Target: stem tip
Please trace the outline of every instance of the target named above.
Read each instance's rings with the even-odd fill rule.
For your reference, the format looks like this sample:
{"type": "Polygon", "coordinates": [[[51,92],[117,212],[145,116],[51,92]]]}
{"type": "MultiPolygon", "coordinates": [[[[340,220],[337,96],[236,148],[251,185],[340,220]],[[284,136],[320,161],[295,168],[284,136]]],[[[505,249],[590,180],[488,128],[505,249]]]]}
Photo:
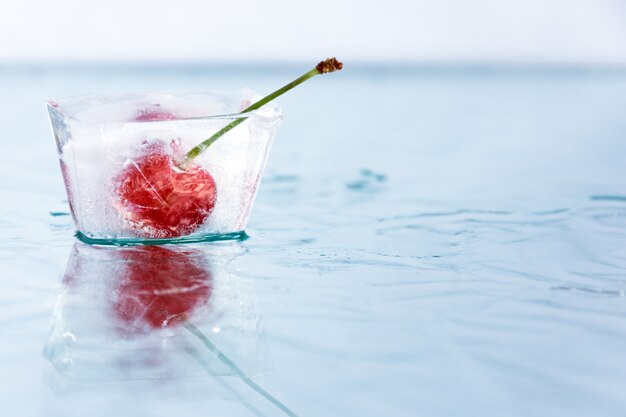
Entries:
{"type": "Polygon", "coordinates": [[[317,64],[316,69],[320,74],[330,73],[336,70],[341,70],[343,67],[343,63],[339,61],[334,57],[333,58],[329,58],[317,64]]]}

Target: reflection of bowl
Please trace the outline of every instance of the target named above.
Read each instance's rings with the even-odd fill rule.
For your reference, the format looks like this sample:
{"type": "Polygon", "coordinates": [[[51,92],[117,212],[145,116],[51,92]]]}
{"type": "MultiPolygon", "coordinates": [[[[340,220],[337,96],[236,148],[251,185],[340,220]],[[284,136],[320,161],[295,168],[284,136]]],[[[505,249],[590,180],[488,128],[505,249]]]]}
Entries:
{"type": "Polygon", "coordinates": [[[183,170],[177,163],[185,153],[237,118],[235,114],[256,97],[248,91],[224,94],[166,94],[76,97],[49,102],[48,108],[53,128],[73,219],[82,239],[106,242],[130,242],[163,238],[205,240],[228,237],[241,237],[246,225],[272,140],[281,118],[281,112],[272,103],[246,115],[247,120],[222,137],[183,170]],[[172,168],[168,175],[153,176],[146,166],[146,153],[159,148],[172,164],[161,164],[172,168]],[[194,190],[190,193],[181,191],[180,184],[198,184],[199,179],[205,186],[203,191],[194,190]],[[119,191],[130,184],[140,192],[119,191]],[[163,185],[163,178],[172,179],[170,188],[163,185]]]}
{"type": "Polygon", "coordinates": [[[124,248],[102,247],[76,243],[70,255],[64,279],[64,288],[57,300],[44,354],[58,372],[70,378],[97,380],[136,378],[157,378],[200,374],[205,372],[189,353],[195,351],[204,358],[205,365],[215,374],[227,375],[233,372],[203,348],[197,339],[180,325],[186,322],[192,323],[242,369],[249,373],[259,372],[258,338],[259,334],[258,318],[252,307],[252,298],[243,284],[229,272],[229,266],[241,251],[241,247],[232,245],[195,248],[177,246],[145,246],[124,248]]]}

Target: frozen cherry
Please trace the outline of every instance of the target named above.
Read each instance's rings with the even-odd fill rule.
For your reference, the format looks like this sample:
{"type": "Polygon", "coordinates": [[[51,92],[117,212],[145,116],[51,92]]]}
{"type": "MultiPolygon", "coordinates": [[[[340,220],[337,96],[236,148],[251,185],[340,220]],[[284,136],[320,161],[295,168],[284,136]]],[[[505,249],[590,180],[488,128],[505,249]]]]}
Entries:
{"type": "Polygon", "coordinates": [[[178,157],[176,146],[158,141],[145,141],[138,150],[136,156],[128,160],[114,181],[115,205],[121,217],[127,225],[139,238],[171,238],[191,234],[198,230],[214,209],[217,193],[215,182],[209,172],[199,166],[191,166],[183,169],[175,164],[178,157]]]}
{"type": "Polygon", "coordinates": [[[168,112],[164,111],[158,108],[149,108],[140,110],[135,118],[136,121],[156,121],[175,120],[176,116],[168,112]]]}

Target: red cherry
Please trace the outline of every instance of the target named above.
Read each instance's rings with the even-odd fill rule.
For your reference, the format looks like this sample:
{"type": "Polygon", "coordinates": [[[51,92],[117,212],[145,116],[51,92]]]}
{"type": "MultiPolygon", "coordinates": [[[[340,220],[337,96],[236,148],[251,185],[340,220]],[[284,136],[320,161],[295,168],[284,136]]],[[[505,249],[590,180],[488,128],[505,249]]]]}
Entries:
{"type": "Polygon", "coordinates": [[[175,120],[176,116],[168,112],[165,112],[157,108],[148,109],[144,109],[140,110],[135,118],[136,121],[154,121],[175,120]]]}
{"type": "Polygon", "coordinates": [[[169,238],[187,235],[197,231],[211,213],[215,205],[217,193],[214,179],[206,170],[198,166],[193,166],[183,170],[176,166],[173,155],[175,144],[168,146],[161,142],[146,142],[140,148],[137,156],[128,161],[114,180],[114,190],[116,197],[115,205],[123,220],[138,237],[147,238],[169,238]]]}
{"type": "Polygon", "coordinates": [[[145,246],[122,251],[120,257],[125,260],[126,264],[120,277],[120,283],[116,291],[118,295],[115,305],[116,314],[130,329],[155,328],[168,327],[186,320],[193,311],[209,301],[212,291],[212,274],[199,255],[190,250],[176,251],[156,246],[145,246]]]}

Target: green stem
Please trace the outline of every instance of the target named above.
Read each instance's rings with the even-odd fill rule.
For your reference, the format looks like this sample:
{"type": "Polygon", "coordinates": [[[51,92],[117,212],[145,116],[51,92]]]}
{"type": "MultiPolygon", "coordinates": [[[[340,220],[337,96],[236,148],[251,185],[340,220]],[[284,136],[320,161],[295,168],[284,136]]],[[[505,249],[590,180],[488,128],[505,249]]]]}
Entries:
{"type": "Polygon", "coordinates": [[[282,411],[287,415],[291,417],[297,417],[297,415],[278,400],[253,381],[213,344],[197,327],[189,322],[185,322],[181,325],[200,340],[209,350],[213,354],[244,382],[248,386],[282,411]]]}
{"type": "Polygon", "coordinates": [[[258,101],[252,104],[240,113],[246,113],[258,109],[269,102],[293,88],[313,77],[321,73],[316,69],[318,68],[314,68],[293,81],[284,86],[270,94],[258,101]]]}
{"type": "Polygon", "coordinates": [[[186,155],[184,165],[188,162],[193,159],[199,155],[218,139],[226,133],[243,122],[248,118],[246,117],[242,118],[238,118],[229,123],[228,125],[221,129],[212,136],[190,150],[186,155]]]}
{"type": "MultiPolygon", "coordinates": [[[[258,101],[252,104],[237,114],[241,115],[258,109],[269,102],[307,80],[317,75],[338,70],[342,68],[342,64],[332,58],[321,62],[314,68],[293,81],[289,83],[258,101]]],[[[216,133],[193,148],[186,154],[183,166],[198,156],[218,139],[225,134],[246,120],[248,116],[243,117],[238,117],[216,133]]]]}

